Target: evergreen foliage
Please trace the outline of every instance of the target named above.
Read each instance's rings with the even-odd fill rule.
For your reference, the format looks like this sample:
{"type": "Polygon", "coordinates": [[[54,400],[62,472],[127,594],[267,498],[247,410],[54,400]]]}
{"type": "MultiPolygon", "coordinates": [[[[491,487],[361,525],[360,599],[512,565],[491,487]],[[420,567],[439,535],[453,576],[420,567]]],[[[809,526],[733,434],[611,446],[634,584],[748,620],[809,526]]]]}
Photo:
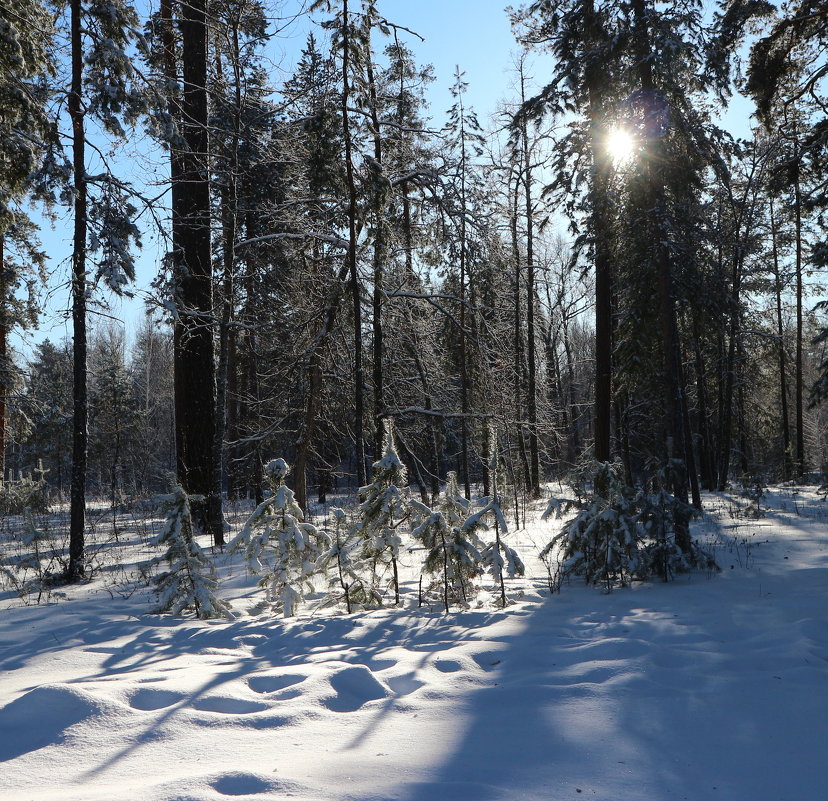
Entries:
{"type": "Polygon", "coordinates": [[[306,593],[314,590],[312,579],[317,571],[317,559],[330,543],[329,537],[312,525],[303,521],[303,512],[296,503],[294,493],[284,484],[290,469],[285,461],[280,458],[272,460],[265,466],[264,473],[270,484],[271,493],[253,512],[229,546],[231,552],[242,551],[251,571],[262,576],[259,585],[266,588],[266,602],[287,617],[293,616],[306,593]]]}
{"type": "Polygon", "coordinates": [[[339,602],[344,601],[349,615],[356,606],[363,606],[370,603],[371,597],[366,591],[364,583],[360,574],[363,567],[358,554],[363,544],[355,528],[346,526],[346,512],[340,508],[335,507],[330,509],[330,513],[334,519],[334,528],[328,548],[321,553],[317,560],[316,569],[328,577],[329,585],[334,601],[339,602]]]}
{"type": "Polygon", "coordinates": [[[0,481],[0,515],[40,514],[48,512],[48,486],[44,476],[48,471],[41,468],[36,471],[40,474],[36,478],[29,474],[21,474],[15,479],[0,481]]]}
{"type": "Polygon", "coordinates": [[[161,532],[154,540],[155,545],[166,545],[167,549],[165,555],[154,562],[166,561],[170,567],[153,579],[158,595],[158,602],[154,611],[158,613],[169,612],[177,616],[186,610],[192,610],[199,619],[206,619],[231,616],[229,605],[216,596],[219,585],[212,562],[195,541],[191,505],[193,498],[177,485],[171,493],[158,497],[157,501],[167,517],[161,532]]]}
{"type": "Polygon", "coordinates": [[[652,469],[653,479],[649,485],[639,490],[628,485],[621,464],[596,463],[580,471],[573,485],[577,499],[552,498],[543,517],[560,516],[574,508],[577,512],[541,551],[541,557],[549,565],[554,558],[558,560],[557,579],[579,575],[589,584],[603,584],[608,592],[616,585],[624,586],[634,579],[646,580],[654,575],[668,581],[678,573],[701,567],[715,567],[713,559],[693,542],[689,551],[682,549],[677,541],[677,532],[685,530],[695,510],[668,491],[669,479],[666,469],[652,469]]]}
{"type": "Polygon", "coordinates": [[[399,603],[398,561],[402,542],[399,530],[409,517],[409,501],[407,493],[407,471],[396,450],[393,419],[385,419],[385,436],[383,446],[383,456],[373,464],[372,484],[360,488],[359,520],[357,530],[362,540],[361,558],[371,565],[370,594],[381,604],[384,593],[382,569],[390,565],[392,570],[391,586],[394,592],[395,604],[399,603]]]}
{"type": "Polygon", "coordinates": [[[413,499],[411,503],[413,514],[421,521],[412,529],[412,537],[423,544],[426,550],[426,556],[423,567],[425,572],[439,577],[438,585],[442,595],[446,612],[452,602],[467,606],[473,596],[475,589],[472,581],[484,572],[484,556],[486,546],[477,534],[485,528],[479,517],[468,526],[470,503],[461,495],[456,472],[448,472],[445,490],[438,499],[434,510],[413,499]]]}

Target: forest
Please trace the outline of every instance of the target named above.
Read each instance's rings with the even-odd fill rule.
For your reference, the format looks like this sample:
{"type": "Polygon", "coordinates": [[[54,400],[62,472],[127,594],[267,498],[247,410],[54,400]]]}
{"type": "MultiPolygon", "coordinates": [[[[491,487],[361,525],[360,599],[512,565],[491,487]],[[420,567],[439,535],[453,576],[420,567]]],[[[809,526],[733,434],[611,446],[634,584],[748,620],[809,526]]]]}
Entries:
{"type": "Polygon", "coordinates": [[[69,584],[89,576],[85,540],[91,499],[117,506],[163,493],[183,492],[192,526],[218,548],[225,544],[229,501],[279,499],[298,521],[316,504],[406,476],[424,519],[450,496],[457,507],[483,496],[496,520],[548,495],[547,484],[575,479],[620,515],[629,505],[680,559],[656,573],[703,560],[690,541],[688,522],[706,492],[798,480],[820,485],[827,457],[828,334],[821,271],[828,260],[824,221],[828,200],[827,2],[722,0],[712,9],[695,0],[539,0],[508,10],[519,56],[512,66],[515,90],[491,120],[479,121],[458,66],[441,127],[433,124],[428,90],[434,70],[417,60],[418,33],[378,0],[314,0],[289,9],[269,0],[162,0],[134,5],[120,0],[0,0],[0,458],[4,514],[43,504],[68,503],[68,548],[60,570],[69,584]],[[141,323],[131,331],[114,317],[113,298],[134,295],[142,241],[162,242],[141,323]],[[71,337],[20,349],[58,292],[71,320],[71,337]],[[290,73],[274,64],[274,43],[298,17],[309,23],[290,73]],[[736,96],[751,107],[739,137],[725,131],[719,119],[736,96]],[[40,236],[52,225],[68,231],[64,253],[47,253],[40,236]],[[58,288],[48,273],[58,261],[69,266],[69,281],[58,288]]]}

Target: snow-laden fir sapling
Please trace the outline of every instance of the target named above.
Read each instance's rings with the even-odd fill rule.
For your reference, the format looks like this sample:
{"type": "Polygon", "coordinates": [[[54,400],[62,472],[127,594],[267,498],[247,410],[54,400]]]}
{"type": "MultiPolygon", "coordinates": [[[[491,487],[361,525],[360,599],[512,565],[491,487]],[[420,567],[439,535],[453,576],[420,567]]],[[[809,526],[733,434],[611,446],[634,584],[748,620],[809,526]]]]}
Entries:
{"type": "Polygon", "coordinates": [[[575,487],[576,499],[553,497],[542,517],[548,519],[553,516],[559,517],[573,508],[579,510],[573,519],[568,520],[541,552],[540,556],[546,563],[556,554],[560,560],[560,575],[564,577],[572,575],[582,576],[586,582],[591,584],[604,583],[608,592],[616,581],[624,585],[638,568],[638,544],[642,534],[639,523],[635,491],[626,484],[621,465],[607,463],[595,463],[589,471],[591,482],[584,475],[575,487]],[[591,484],[591,488],[585,491],[581,484],[591,484]]]}
{"type": "Polygon", "coordinates": [[[596,463],[578,476],[574,485],[576,499],[552,498],[542,518],[558,517],[574,508],[578,513],[564,525],[541,552],[541,559],[549,565],[551,559],[559,558],[559,576],[582,576],[587,583],[604,585],[609,592],[615,583],[625,586],[632,578],[645,579],[657,575],[668,581],[674,574],[702,566],[716,570],[714,559],[692,541],[689,553],[683,553],[676,542],[676,531],[687,526],[695,510],[665,489],[669,485],[667,470],[650,467],[652,478],[644,488],[637,491],[628,485],[621,464],[596,463]]]}
{"type": "Polygon", "coordinates": [[[491,515],[494,521],[494,540],[485,547],[482,555],[484,563],[499,589],[501,606],[505,607],[507,603],[504,573],[510,578],[525,574],[525,567],[518,553],[505,542],[504,537],[510,532],[502,509],[499,488],[499,457],[498,436],[493,424],[489,429],[489,448],[490,458],[488,463],[489,479],[491,495],[480,499],[478,503],[483,508],[466,518],[462,527],[465,533],[471,532],[481,527],[484,517],[491,515]]]}
{"type": "Polygon", "coordinates": [[[361,547],[362,542],[352,529],[348,530],[345,511],[340,508],[332,508],[330,512],[334,520],[334,527],[329,546],[319,557],[316,564],[317,571],[329,576],[329,584],[335,603],[344,599],[348,615],[352,612],[355,605],[364,605],[369,597],[365,591],[364,585],[359,573],[361,565],[355,553],[361,547]]]}
{"type": "Polygon", "coordinates": [[[670,483],[669,468],[652,466],[652,477],[646,486],[638,492],[635,501],[641,538],[638,547],[638,559],[635,568],[635,577],[643,579],[656,575],[667,581],[674,577],[676,573],[685,572],[702,564],[715,569],[713,557],[701,550],[696,543],[691,541],[691,551],[685,555],[677,543],[676,533],[678,529],[687,530],[690,519],[698,514],[693,507],[681,501],[667,489],[670,483]]]}
{"type": "Polygon", "coordinates": [[[156,558],[153,563],[168,562],[170,568],[153,579],[158,595],[158,602],[154,612],[180,614],[186,609],[192,609],[198,618],[205,619],[232,616],[229,605],[215,595],[219,585],[213,564],[195,541],[191,508],[191,500],[201,500],[200,496],[190,496],[179,486],[175,486],[171,493],[158,497],[157,502],[167,516],[161,532],[152,542],[157,545],[167,545],[167,550],[163,557],[156,558]]]}
{"type": "Polygon", "coordinates": [[[397,454],[394,437],[393,419],[384,420],[385,432],[382,457],[373,464],[372,483],[360,489],[359,521],[355,527],[362,540],[362,558],[371,564],[372,572],[369,592],[377,602],[381,603],[383,594],[379,586],[380,579],[379,568],[390,564],[392,571],[392,582],[396,605],[400,602],[398,563],[401,540],[397,530],[409,517],[409,500],[407,494],[407,470],[397,454]]]}
{"type": "Polygon", "coordinates": [[[486,547],[476,533],[486,527],[479,519],[476,526],[464,527],[469,515],[470,503],[460,492],[456,472],[448,472],[445,492],[437,499],[436,508],[432,509],[418,501],[411,499],[412,512],[419,522],[412,531],[412,536],[423,544],[427,552],[423,568],[426,573],[435,575],[442,574],[441,586],[445,610],[449,610],[451,598],[466,604],[473,588],[472,580],[484,572],[483,555],[486,547]]]}
{"type": "Polygon", "coordinates": [[[260,503],[228,546],[231,552],[243,551],[250,570],[262,576],[259,585],[266,588],[265,602],[288,617],[293,616],[307,592],[313,592],[313,578],[317,571],[317,560],[320,554],[331,542],[326,534],[317,530],[312,524],[304,522],[303,512],[296,502],[293,491],[286,486],[285,481],[289,473],[289,467],[283,458],[272,460],[264,467],[264,475],[271,485],[271,494],[260,503]]]}
{"type": "Polygon", "coordinates": [[[748,506],[741,511],[741,516],[746,518],[755,519],[759,519],[765,517],[765,511],[761,506],[761,501],[765,496],[765,485],[761,475],[754,473],[749,473],[741,478],[741,487],[738,494],[750,502],[748,506]]]}

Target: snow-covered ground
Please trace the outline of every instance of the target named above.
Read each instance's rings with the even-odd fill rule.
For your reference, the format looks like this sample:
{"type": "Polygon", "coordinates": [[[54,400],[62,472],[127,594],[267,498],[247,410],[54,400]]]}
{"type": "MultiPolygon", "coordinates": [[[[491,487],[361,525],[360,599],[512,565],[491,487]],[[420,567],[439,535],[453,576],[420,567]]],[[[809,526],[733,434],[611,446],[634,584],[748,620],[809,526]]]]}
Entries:
{"type": "MultiPolygon", "coordinates": [[[[25,606],[9,591],[0,598],[0,800],[13,801],[211,801],[243,799],[451,801],[599,799],[603,801],[821,801],[828,798],[828,540],[828,506],[809,491],[771,490],[767,515],[757,521],[733,516],[734,501],[710,496],[705,501],[716,513],[697,524],[696,533],[713,544],[722,573],[685,576],[669,584],[641,583],[608,594],[572,583],[550,597],[541,565],[529,562],[531,576],[510,585],[514,605],[501,612],[485,594],[479,607],[447,614],[416,609],[417,573],[411,572],[404,587],[404,607],[356,614],[305,610],[295,619],[242,615],[237,620],[200,622],[146,614],[150,601],[144,591],[130,592],[125,573],[106,573],[54,602],[25,606]]],[[[225,594],[239,611],[253,604],[259,591],[234,559],[218,554],[225,594]]],[[[527,556],[550,538],[551,524],[537,522],[510,536],[527,556]]]]}

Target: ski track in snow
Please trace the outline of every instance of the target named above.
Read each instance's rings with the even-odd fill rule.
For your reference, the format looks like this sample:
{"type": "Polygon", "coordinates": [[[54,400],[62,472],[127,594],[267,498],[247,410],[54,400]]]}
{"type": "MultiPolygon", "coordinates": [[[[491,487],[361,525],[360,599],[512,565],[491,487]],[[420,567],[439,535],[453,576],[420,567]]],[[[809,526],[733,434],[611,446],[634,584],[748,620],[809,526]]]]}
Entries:
{"type": "MultiPolygon", "coordinates": [[[[206,623],[145,615],[146,598],[111,598],[92,585],[57,605],[4,608],[0,621],[0,797],[5,801],[189,801],[300,799],[304,801],[573,801],[578,798],[605,801],[818,801],[828,797],[828,781],[823,766],[828,716],[828,546],[825,505],[804,493],[798,498],[774,490],[765,519],[728,519],[723,498],[707,498],[722,508],[720,534],[708,519],[699,531],[718,538],[719,576],[685,576],[670,584],[644,583],[608,594],[574,584],[547,598],[542,581],[519,581],[524,597],[505,612],[490,608],[444,614],[409,609],[382,610],[352,615],[304,615],[289,621],[264,616],[206,623]]],[[[523,537],[539,545],[549,538],[549,525],[537,523],[523,537]]],[[[404,593],[411,606],[416,598],[416,578],[411,578],[404,593]]]]}

